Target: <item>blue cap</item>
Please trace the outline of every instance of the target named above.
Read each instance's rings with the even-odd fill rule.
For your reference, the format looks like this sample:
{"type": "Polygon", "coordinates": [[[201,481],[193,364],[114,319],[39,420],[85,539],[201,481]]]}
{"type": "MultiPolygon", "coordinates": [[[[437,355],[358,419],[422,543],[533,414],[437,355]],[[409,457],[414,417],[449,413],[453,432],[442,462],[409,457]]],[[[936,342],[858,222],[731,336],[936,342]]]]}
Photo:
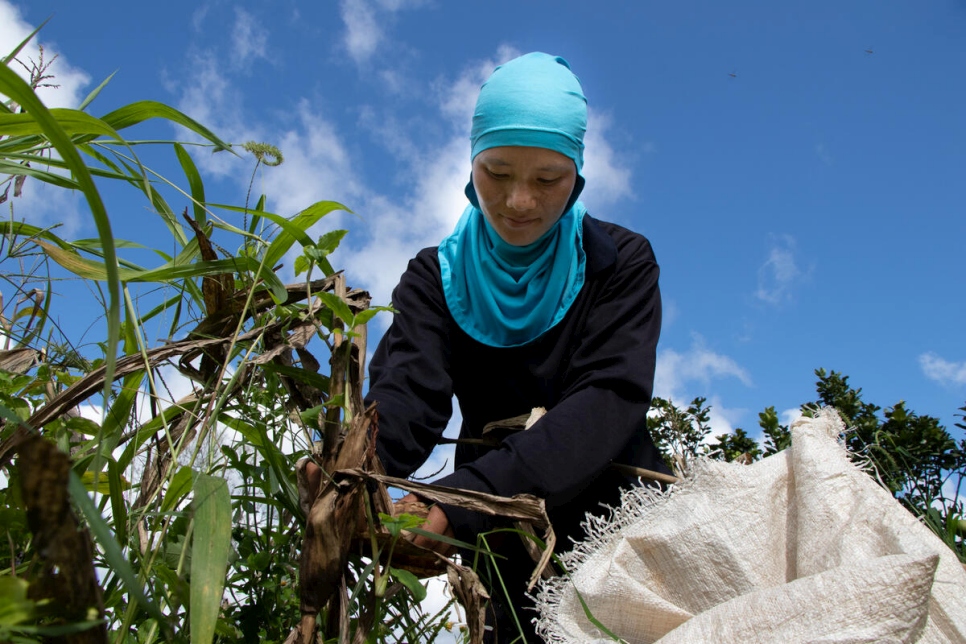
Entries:
{"type": "Polygon", "coordinates": [[[482,87],[477,101],[472,123],[471,142],[471,159],[486,149],[503,146],[521,146],[545,148],[558,152],[572,159],[579,174],[583,165],[584,136],[587,122],[587,102],[577,77],[573,74],[567,61],[561,57],[535,51],[519,57],[497,67],[482,87]]]}

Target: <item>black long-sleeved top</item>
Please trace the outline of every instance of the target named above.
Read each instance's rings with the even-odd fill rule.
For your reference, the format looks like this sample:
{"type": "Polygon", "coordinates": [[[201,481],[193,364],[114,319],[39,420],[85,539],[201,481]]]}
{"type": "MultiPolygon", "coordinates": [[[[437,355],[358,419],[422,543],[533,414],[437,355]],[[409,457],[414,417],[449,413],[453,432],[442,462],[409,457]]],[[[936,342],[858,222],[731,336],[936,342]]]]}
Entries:
{"type": "MultiPolygon", "coordinates": [[[[461,445],[456,448],[455,471],[435,483],[507,496],[525,492],[544,498],[557,535],[577,537],[584,512],[597,510],[600,503],[617,504],[620,486],[632,481],[607,467],[612,461],[667,472],[646,428],[661,319],[661,303],[658,285],[659,269],[648,241],[642,236],[617,225],[584,216],[583,227],[586,268],[585,284],[563,320],[536,340],[516,348],[494,348],[475,341],[457,326],[445,303],[436,248],[426,248],[412,260],[393,294],[394,319],[371,360],[368,401],[378,401],[379,425],[377,452],[390,475],[408,477],[427,459],[450,418],[452,395],[456,395],[463,417],[461,438],[479,438],[486,423],[526,414],[534,407],[545,407],[549,412],[528,430],[509,436],[498,449],[461,445]]],[[[447,506],[446,512],[458,538],[473,543],[477,534],[494,526],[489,518],[447,506]]]]}

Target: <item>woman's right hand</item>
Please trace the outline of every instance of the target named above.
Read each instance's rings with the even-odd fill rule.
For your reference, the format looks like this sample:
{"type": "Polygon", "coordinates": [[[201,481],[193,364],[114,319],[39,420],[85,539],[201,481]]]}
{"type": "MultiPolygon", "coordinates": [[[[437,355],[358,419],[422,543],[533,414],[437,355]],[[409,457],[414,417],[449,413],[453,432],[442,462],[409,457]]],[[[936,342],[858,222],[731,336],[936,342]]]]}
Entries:
{"type": "MultiPolygon", "coordinates": [[[[436,505],[428,506],[425,523],[420,528],[426,531],[453,538],[455,535],[445,513],[436,505]]],[[[415,545],[430,549],[442,555],[447,556],[454,552],[456,548],[450,544],[439,541],[423,535],[411,534],[411,540],[415,545]]],[[[406,512],[407,508],[411,509],[413,504],[418,504],[427,507],[424,501],[414,494],[409,494],[393,504],[396,510],[406,512]]]]}

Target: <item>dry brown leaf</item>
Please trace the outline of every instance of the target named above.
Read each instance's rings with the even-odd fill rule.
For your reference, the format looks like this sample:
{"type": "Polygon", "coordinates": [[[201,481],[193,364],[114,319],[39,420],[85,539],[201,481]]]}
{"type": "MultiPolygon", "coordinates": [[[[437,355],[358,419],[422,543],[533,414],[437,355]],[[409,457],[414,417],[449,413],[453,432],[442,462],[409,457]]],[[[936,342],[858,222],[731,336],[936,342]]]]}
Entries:
{"type": "Polygon", "coordinates": [[[444,557],[440,556],[445,562],[447,566],[447,580],[454,594],[466,612],[469,635],[469,644],[482,644],[485,624],[485,606],[484,601],[490,598],[486,589],[474,571],[470,568],[459,565],[444,557]]]}
{"type": "Polygon", "coordinates": [[[0,351],[0,369],[15,373],[25,373],[39,361],[40,352],[31,348],[18,348],[16,349],[0,351]]]}

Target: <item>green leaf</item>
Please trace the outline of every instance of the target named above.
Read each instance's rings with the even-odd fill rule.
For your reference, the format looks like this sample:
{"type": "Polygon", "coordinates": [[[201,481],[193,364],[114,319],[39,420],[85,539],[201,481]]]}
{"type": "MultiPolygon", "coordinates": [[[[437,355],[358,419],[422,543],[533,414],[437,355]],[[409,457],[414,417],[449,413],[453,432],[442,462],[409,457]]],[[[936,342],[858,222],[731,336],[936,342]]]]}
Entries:
{"type": "MultiPolygon", "coordinates": [[[[225,259],[208,261],[184,262],[174,261],[152,269],[115,269],[123,282],[168,282],[185,278],[191,278],[224,273],[236,273],[246,270],[257,271],[260,262],[246,256],[225,259]]],[[[87,279],[99,281],[106,279],[108,272],[107,262],[99,262],[82,257],[76,252],[56,247],[42,240],[36,241],[57,264],[78,276],[87,279]]],[[[284,286],[273,272],[264,269],[256,275],[261,277],[277,301],[283,301],[288,296],[284,286]]]]}
{"type": "Polygon", "coordinates": [[[0,223],[0,234],[7,236],[22,236],[30,238],[38,237],[48,240],[57,244],[63,248],[69,248],[69,244],[47,230],[36,227],[25,223],[14,221],[4,221],[0,223]]]}
{"type": "Polygon", "coordinates": [[[195,221],[203,228],[206,221],[206,213],[204,205],[205,201],[205,194],[203,181],[192,158],[180,143],[175,143],[174,148],[180,164],[188,180],[193,203],[192,203],[195,221]]]}
{"type": "Polygon", "coordinates": [[[324,407],[321,405],[317,405],[304,411],[300,412],[300,418],[303,423],[312,427],[318,427],[318,422],[319,416],[323,411],[324,407]]]}
{"type": "Polygon", "coordinates": [[[624,643],[624,640],[619,637],[611,631],[593,615],[585,600],[577,589],[575,584],[573,584],[573,589],[580,603],[585,615],[589,621],[614,642],[624,643]]]}
{"type": "Polygon", "coordinates": [[[279,499],[288,506],[298,508],[298,490],[292,482],[294,465],[287,460],[285,455],[269,437],[263,428],[259,428],[227,414],[220,414],[218,420],[230,428],[240,433],[248,444],[255,448],[258,452],[270,465],[280,488],[283,499],[279,499]]]}
{"type": "Polygon", "coordinates": [[[263,571],[268,568],[272,558],[272,551],[263,550],[251,555],[248,559],[248,563],[254,570],[263,571]]]}
{"type": "Polygon", "coordinates": [[[232,151],[230,144],[224,142],[207,128],[178,110],[162,103],[154,101],[139,101],[120,108],[104,116],[100,119],[118,131],[153,118],[163,118],[188,129],[214,144],[217,150],[225,150],[232,151]]]}
{"type": "Polygon", "coordinates": [[[127,528],[128,514],[123,492],[131,487],[130,483],[124,479],[115,460],[111,459],[108,462],[108,478],[110,489],[110,498],[115,532],[119,543],[126,544],[128,536],[127,528]]]}
{"type": "Polygon", "coordinates": [[[34,616],[36,603],[26,597],[29,583],[26,579],[7,576],[1,576],[0,581],[0,627],[9,627],[29,620],[34,616]]]}
{"type": "Polygon", "coordinates": [[[320,291],[314,294],[319,297],[328,308],[348,326],[353,325],[354,316],[348,305],[340,298],[334,294],[324,291],[320,291]]]}
{"type": "Polygon", "coordinates": [[[0,93],[19,103],[24,109],[41,127],[43,133],[66,164],[88,203],[104,252],[108,290],[106,354],[107,358],[103,394],[105,399],[109,398],[115,368],[117,348],[120,334],[120,287],[116,255],[110,221],[103,202],[94,182],[90,171],[83,161],[79,152],[64,129],[39,98],[31,87],[12,70],[5,66],[0,66],[0,93]]]}
{"type": "Polygon", "coordinates": [[[168,512],[174,510],[180,501],[185,497],[192,487],[193,472],[191,468],[187,466],[182,466],[177,471],[170,481],[161,504],[161,512],[168,512]]]}
{"type": "MultiPolygon", "coordinates": [[[[348,208],[336,202],[330,201],[321,201],[303,210],[290,220],[290,224],[303,234],[309,228],[326,215],[336,210],[343,210],[351,213],[348,208]]],[[[296,240],[291,228],[286,227],[284,231],[276,237],[267,250],[265,264],[272,268],[279,262],[296,240]]],[[[310,237],[308,242],[302,242],[305,247],[312,244],[310,237]]],[[[267,216],[267,213],[259,213],[263,216],[267,216]]]]}
{"type": "Polygon", "coordinates": [[[73,190],[79,189],[79,185],[74,181],[62,174],[47,171],[20,163],[14,163],[4,160],[0,160],[0,174],[21,175],[31,177],[40,181],[62,188],[73,190]]]}
{"type": "Polygon", "coordinates": [[[266,363],[262,365],[263,371],[270,373],[275,373],[290,377],[296,380],[310,385],[323,392],[328,392],[330,383],[329,376],[298,367],[271,363],[266,363]]]}
{"type": "Polygon", "coordinates": [[[112,79],[117,72],[115,71],[106,78],[93,90],[87,94],[87,95],[78,106],[78,110],[85,110],[88,105],[93,102],[93,101],[112,79]]]}
{"type": "MultiPolygon", "coordinates": [[[[82,111],[65,108],[51,108],[50,115],[56,119],[61,128],[70,136],[85,135],[107,136],[119,141],[123,140],[113,128],[103,121],[82,111]]],[[[37,120],[30,113],[18,113],[16,114],[0,114],[0,134],[11,136],[22,136],[44,134],[45,130],[37,120]]]]}
{"type": "Polygon", "coordinates": [[[382,310],[381,306],[378,308],[371,308],[360,312],[354,319],[355,326],[360,326],[366,324],[382,310]]]}
{"type": "Polygon", "coordinates": [[[118,394],[110,408],[106,412],[103,425],[103,433],[104,453],[109,454],[119,442],[126,428],[140,393],[140,385],[144,377],[144,371],[138,371],[124,378],[118,394]]]}
{"type": "Polygon", "coordinates": [[[402,531],[420,527],[425,523],[425,519],[408,513],[403,513],[395,517],[380,512],[378,516],[383,527],[385,527],[392,537],[399,537],[402,531]]]}
{"type": "Polygon", "coordinates": [[[294,269],[296,277],[300,275],[309,269],[310,263],[304,256],[299,256],[295,258],[294,265],[294,269]]]}
{"type": "Polygon", "coordinates": [[[92,420],[80,416],[68,418],[65,424],[68,429],[86,436],[96,436],[100,430],[100,425],[92,420]]]}
{"type": "Polygon", "coordinates": [[[2,61],[2,65],[6,66],[10,64],[33,37],[50,21],[51,17],[48,17],[14,48],[11,52],[6,55],[2,61]]]}
{"type": "Polygon", "coordinates": [[[320,237],[316,246],[327,254],[330,254],[336,250],[341,241],[349,231],[340,229],[327,232],[320,237]]]}
{"type": "MultiPolygon", "coordinates": [[[[111,488],[109,479],[102,474],[97,475],[97,481],[96,492],[100,494],[111,494],[111,488]]],[[[86,490],[90,492],[94,492],[94,472],[87,470],[81,476],[81,480],[86,490]]],[[[130,484],[128,483],[125,488],[129,488],[130,484]]]]}
{"type": "Polygon", "coordinates": [[[427,597],[427,590],[420,582],[418,578],[411,572],[407,570],[394,568],[390,567],[390,573],[392,577],[402,584],[412,593],[413,597],[416,602],[421,602],[427,597]]]}
{"type": "Polygon", "coordinates": [[[231,545],[231,502],[227,484],[224,479],[199,473],[196,479],[193,504],[194,510],[194,524],[191,565],[190,622],[191,644],[210,644],[213,639],[222,599],[231,545]]]}

